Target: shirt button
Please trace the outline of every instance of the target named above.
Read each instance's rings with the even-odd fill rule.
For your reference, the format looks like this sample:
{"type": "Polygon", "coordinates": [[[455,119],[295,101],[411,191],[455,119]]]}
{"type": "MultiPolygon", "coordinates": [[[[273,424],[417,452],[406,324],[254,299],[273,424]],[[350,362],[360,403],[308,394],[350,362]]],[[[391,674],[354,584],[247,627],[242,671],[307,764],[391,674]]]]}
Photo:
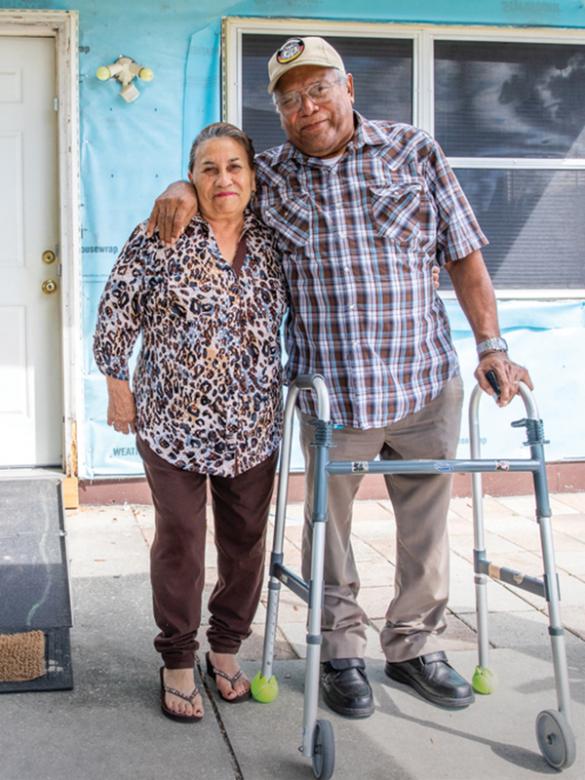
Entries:
{"type": "Polygon", "coordinates": [[[349,306],[350,311],[351,310],[354,310],[356,308],[356,304],[354,303],[349,306]]]}

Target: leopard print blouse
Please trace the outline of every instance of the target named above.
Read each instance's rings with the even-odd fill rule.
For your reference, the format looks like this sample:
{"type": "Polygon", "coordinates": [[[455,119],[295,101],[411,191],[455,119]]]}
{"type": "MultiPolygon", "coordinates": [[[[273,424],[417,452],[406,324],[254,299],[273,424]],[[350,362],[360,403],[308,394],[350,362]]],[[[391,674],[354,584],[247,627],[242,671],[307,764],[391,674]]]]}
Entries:
{"type": "Polygon", "coordinates": [[[147,238],[144,223],[135,229],[116,261],[100,301],[93,353],[100,372],[119,379],[129,379],[128,362],[139,334],[143,338],[132,383],[137,412],[136,431],[157,455],[180,469],[230,477],[246,471],[270,456],[279,445],[282,423],[280,325],[286,306],[286,288],[272,232],[251,213],[246,211],[243,235],[247,249],[239,273],[223,260],[209,225],[197,215],[173,247],[165,246],[156,235],[147,238]]]}

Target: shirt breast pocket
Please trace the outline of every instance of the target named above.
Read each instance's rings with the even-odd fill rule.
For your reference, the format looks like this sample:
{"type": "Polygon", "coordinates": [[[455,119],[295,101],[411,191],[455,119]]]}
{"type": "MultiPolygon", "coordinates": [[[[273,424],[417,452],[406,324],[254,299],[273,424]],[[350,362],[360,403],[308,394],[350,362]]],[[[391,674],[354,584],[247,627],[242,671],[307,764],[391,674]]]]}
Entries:
{"type": "Polygon", "coordinates": [[[422,187],[421,183],[415,179],[407,179],[378,184],[374,183],[369,185],[371,207],[378,235],[398,244],[405,246],[417,245],[421,240],[421,209],[422,187]]]}
{"type": "Polygon", "coordinates": [[[265,222],[277,232],[279,243],[285,250],[292,251],[304,248],[310,240],[311,216],[311,207],[308,195],[301,192],[293,194],[287,190],[277,190],[271,191],[262,215],[265,222]]]}

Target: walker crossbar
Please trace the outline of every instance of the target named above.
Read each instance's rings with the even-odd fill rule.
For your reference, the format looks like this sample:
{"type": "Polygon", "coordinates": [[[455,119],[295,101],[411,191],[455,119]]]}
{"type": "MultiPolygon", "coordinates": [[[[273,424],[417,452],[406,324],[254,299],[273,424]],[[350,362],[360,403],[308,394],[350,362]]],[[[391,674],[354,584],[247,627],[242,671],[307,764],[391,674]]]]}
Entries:
{"type": "Polygon", "coordinates": [[[275,564],[271,569],[271,574],[284,584],[306,603],[309,603],[310,587],[305,581],[294,572],[281,564],[275,564]]]}
{"type": "Polygon", "coordinates": [[[453,473],[530,472],[536,472],[540,470],[541,465],[540,461],[527,459],[511,460],[470,460],[459,459],[455,460],[438,460],[354,461],[331,461],[327,466],[327,472],[331,475],[354,475],[358,473],[383,474],[422,474],[453,473]]]}
{"type": "Polygon", "coordinates": [[[298,748],[306,757],[312,759],[315,777],[327,780],[333,775],[335,744],[330,721],[317,720],[320,669],[321,617],[324,583],[323,577],[328,483],[329,475],[382,474],[437,474],[472,473],[474,532],[474,565],[477,609],[479,664],[474,675],[473,686],[477,693],[492,693],[494,677],[488,667],[489,643],[487,629],[488,617],[486,589],[488,576],[545,598],[548,604],[549,624],[559,711],[542,711],[537,718],[537,737],[541,751],[550,765],[558,769],[570,766],[575,759],[575,742],[570,723],[568,675],[559,607],[560,591],[555,567],[545,462],[543,426],[528,388],[520,382],[519,393],[524,403],[527,416],[511,425],[526,428],[531,457],[526,459],[502,460],[480,460],[478,409],[482,392],[477,386],[472,393],[469,410],[471,459],[391,461],[329,461],[332,431],[328,393],[323,377],[304,375],[297,378],[289,387],[285,410],[273,544],[271,560],[262,668],[252,681],[252,694],[258,701],[270,702],[277,696],[278,686],[272,670],[281,582],[308,604],[302,745],[298,748]],[[533,474],[536,503],[536,518],[539,525],[544,567],[543,579],[526,575],[509,568],[495,565],[486,558],[482,508],[481,473],[526,472],[533,474]],[[299,390],[310,390],[316,394],[317,416],[313,443],[316,453],[313,478],[314,492],[311,517],[312,537],[310,578],[308,582],[283,565],[284,530],[294,411],[299,390]]]}
{"type": "Polygon", "coordinates": [[[485,574],[492,579],[501,581],[520,589],[525,590],[548,600],[547,593],[548,593],[547,586],[546,577],[542,579],[523,574],[516,570],[506,567],[497,565],[488,560],[485,556],[485,551],[474,550],[474,571],[477,573],[485,574]]]}

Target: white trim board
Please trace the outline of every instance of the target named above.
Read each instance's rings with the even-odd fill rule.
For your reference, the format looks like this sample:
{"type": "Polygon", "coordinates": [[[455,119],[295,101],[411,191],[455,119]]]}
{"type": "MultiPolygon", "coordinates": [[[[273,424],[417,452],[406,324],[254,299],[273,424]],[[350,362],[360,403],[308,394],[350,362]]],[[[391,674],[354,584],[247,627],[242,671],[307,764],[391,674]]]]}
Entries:
{"type": "Polygon", "coordinates": [[[61,300],[62,346],[63,363],[62,368],[64,408],[63,448],[64,456],[63,470],[67,476],[76,476],[78,472],[77,451],[84,452],[77,437],[77,421],[82,405],[81,357],[82,353],[82,335],[80,317],[81,283],[79,212],[79,184],[80,176],[79,153],[78,46],[78,14],[74,11],[13,10],[0,10],[0,36],[18,36],[51,37],[55,39],[57,69],[56,84],[58,115],[59,225],[59,256],[62,271],[61,282],[62,295],[61,300]]]}

